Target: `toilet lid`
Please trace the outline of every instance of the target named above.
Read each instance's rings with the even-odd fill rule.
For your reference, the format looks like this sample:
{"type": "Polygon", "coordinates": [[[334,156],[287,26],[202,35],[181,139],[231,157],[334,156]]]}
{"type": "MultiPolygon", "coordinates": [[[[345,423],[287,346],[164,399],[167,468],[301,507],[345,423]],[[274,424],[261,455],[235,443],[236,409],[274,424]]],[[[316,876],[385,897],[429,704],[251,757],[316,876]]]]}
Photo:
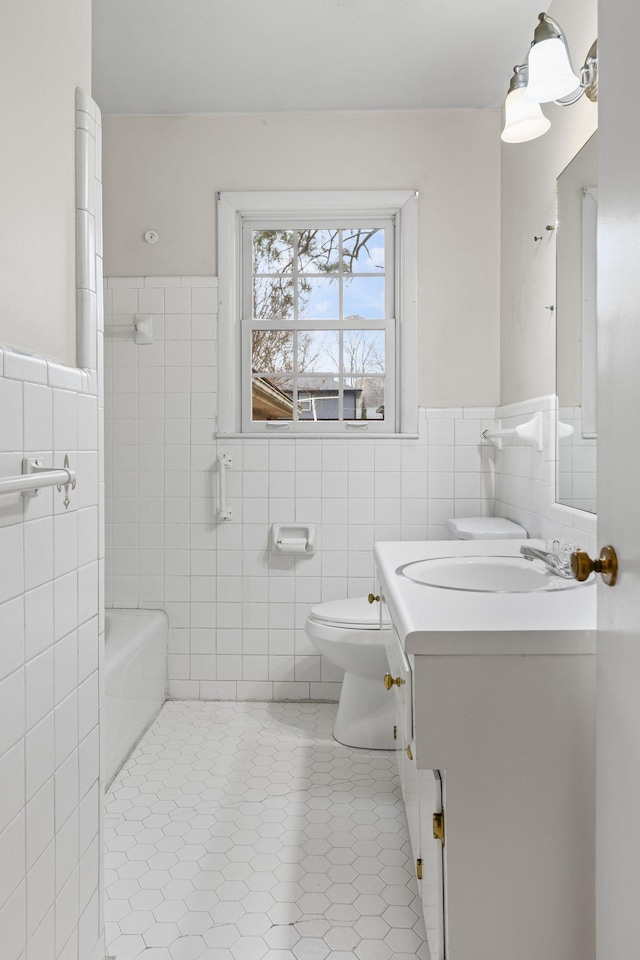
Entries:
{"type": "MultiPolygon", "coordinates": [[[[358,597],[326,602],[313,606],[310,613],[311,618],[317,621],[336,625],[369,628],[374,628],[380,626],[380,604],[376,602],[369,604],[367,597],[358,597]]],[[[384,614],[385,608],[383,608],[383,615],[382,626],[389,626],[390,622],[384,614]]]]}

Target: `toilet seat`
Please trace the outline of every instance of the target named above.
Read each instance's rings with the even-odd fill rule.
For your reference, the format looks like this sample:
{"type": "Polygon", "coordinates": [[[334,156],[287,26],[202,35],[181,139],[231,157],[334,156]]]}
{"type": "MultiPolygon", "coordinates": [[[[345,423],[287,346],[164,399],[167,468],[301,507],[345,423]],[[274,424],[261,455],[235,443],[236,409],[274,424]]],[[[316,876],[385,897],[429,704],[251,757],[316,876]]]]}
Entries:
{"type": "Polygon", "coordinates": [[[390,620],[384,615],[384,607],[382,622],[380,618],[380,608],[378,602],[370,604],[365,596],[325,602],[313,606],[310,612],[309,619],[318,623],[339,628],[348,628],[356,630],[380,630],[391,626],[390,620]]]}

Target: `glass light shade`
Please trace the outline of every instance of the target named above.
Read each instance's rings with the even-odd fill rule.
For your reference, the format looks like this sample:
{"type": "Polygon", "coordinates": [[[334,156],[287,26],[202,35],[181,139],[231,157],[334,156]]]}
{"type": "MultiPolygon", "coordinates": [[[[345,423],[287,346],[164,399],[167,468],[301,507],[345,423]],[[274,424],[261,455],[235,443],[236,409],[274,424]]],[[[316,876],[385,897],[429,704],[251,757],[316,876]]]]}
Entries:
{"type": "Polygon", "coordinates": [[[508,143],[514,143],[525,142],[537,138],[546,132],[551,125],[549,119],[543,114],[539,104],[525,99],[526,88],[518,87],[507,95],[505,102],[505,125],[500,139],[508,143]]]}
{"type": "Polygon", "coordinates": [[[559,38],[552,38],[532,44],[528,59],[528,84],[526,90],[526,100],[542,103],[560,99],[574,92],[580,85],[580,80],[573,71],[565,42],[559,38]]]}

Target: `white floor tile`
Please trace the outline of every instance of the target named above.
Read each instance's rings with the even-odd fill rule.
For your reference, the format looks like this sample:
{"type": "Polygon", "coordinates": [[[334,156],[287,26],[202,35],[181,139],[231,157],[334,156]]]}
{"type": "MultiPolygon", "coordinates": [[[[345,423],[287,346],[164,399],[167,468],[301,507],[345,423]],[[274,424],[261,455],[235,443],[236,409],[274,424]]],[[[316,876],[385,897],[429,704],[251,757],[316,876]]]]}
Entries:
{"type": "Polygon", "coordinates": [[[355,750],[336,743],[331,735],[336,705],[311,703],[168,702],[115,781],[107,798],[107,919],[110,950],[122,960],[385,960],[402,956],[428,957],[394,755],[387,752],[355,750]]]}

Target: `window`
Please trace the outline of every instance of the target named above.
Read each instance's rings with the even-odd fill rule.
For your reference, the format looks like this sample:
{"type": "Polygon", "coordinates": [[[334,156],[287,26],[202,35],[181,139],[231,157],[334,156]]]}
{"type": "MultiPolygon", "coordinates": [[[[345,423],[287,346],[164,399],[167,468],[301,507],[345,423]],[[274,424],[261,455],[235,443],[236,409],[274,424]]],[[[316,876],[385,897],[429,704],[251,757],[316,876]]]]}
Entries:
{"type": "Polygon", "coordinates": [[[219,433],[317,435],[376,435],[415,431],[415,193],[221,194],[219,205],[219,284],[220,288],[219,433]],[[412,411],[408,401],[413,392],[412,411]]]}

